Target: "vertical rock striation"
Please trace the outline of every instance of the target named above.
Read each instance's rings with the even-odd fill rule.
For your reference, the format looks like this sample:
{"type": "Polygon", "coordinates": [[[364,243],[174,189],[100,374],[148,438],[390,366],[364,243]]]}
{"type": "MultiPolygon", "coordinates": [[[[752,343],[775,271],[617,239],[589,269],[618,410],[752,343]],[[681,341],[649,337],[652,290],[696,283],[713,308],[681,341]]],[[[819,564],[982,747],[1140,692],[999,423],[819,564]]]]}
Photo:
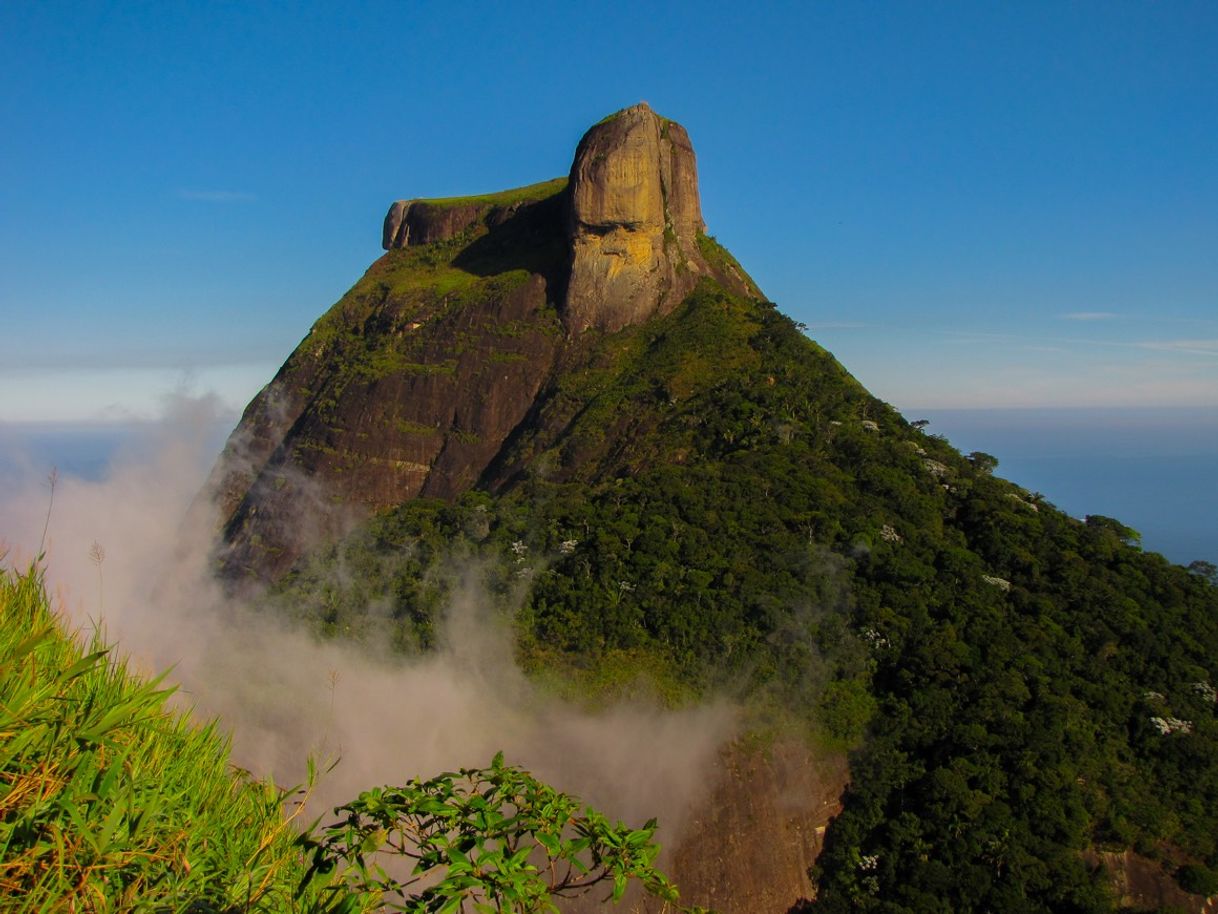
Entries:
{"type": "Polygon", "coordinates": [[[694,152],[684,127],[656,115],[644,102],[603,120],[586,132],[577,149],[569,180],[571,267],[564,309],[564,323],[573,335],[592,328],[611,332],[673,310],[696,284],[699,276],[712,272],[699,251],[697,236],[706,229],[702,220],[694,152]]]}

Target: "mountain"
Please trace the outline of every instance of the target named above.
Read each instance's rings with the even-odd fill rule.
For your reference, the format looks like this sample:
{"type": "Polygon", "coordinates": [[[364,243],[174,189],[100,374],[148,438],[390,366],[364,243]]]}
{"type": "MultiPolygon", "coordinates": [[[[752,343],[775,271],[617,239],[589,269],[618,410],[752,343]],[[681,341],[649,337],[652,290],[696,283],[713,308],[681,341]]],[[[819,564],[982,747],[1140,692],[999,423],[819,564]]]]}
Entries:
{"type": "Polygon", "coordinates": [[[305,529],[328,538],[368,513],[420,496],[453,497],[479,484],[511,435],[523,427],[547,385],[581,358],[589,333],[596,337],[674,310],[703,278],[736,294],[760,295],[727,254],[703,234],[694,154],[684,129],[640,104],[603,121],[588,132],[578,149],[570,177],[482,197],[395,202],[386,217],[382,241],[388,252],[316,325],[276,376],[247,409],[221,462],[219,479],[230,570],[266,578],[281,575],[308,545],[299,535],[305,529]]]}
{"type": "Polygon", "coordinates": [[[385,256],[322,318],[244,415],[212,477],[224,520],[219,563],[227,579],[334,636],[367,637],[369,606],[388,607],[391,641],[402,651],[430,650],[449,582],[435,570],[447,557],[484,570],[487,591],[515,614],[518,660],[536,677],[591,702],[638,690],[675,705],[726,691],[749,708],[749,737],[726,749],[720,777],[675,856],[685,898],[729,911],[1105,911],[1175,906],[1200,912],[1218,882],[1218,588],[1204,568],[1192,573],[1138,547],[1136,532],[1110,517],[1074,518],[998,475],[989,454],[963,454],[876,398],[774,306],[702,225],[693,150],[683,129],[639,104],[594,125],[579,145],[569,177],[496,195],[393,203],[384,225],[385,256]]]}

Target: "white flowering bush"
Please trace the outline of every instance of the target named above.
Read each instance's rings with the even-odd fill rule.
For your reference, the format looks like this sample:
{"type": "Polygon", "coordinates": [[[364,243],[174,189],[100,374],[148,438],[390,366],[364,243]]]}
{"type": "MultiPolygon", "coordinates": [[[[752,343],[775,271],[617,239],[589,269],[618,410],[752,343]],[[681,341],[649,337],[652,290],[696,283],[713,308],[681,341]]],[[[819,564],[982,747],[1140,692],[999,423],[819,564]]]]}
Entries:
{"type": "Polygon", "coordinates": [[[945,463],[931,459],[924,459],[922,462],[925,469],[933,476],[940,478],[947,476],[950,472],[950,469],[945,463]]]}
{"type": "Polygon", "coordinates": [[[988,575],[982,575],[982,580],[989,585],[995,586],[1004,591],[1009,591],[1011,588],[1011,582],[1000,577],[988,575]]]}
{"type": "Polygon", "coordinates": [[[889,640],[873,627],[867,627],[862,630],[861,634],[863,638],[872,649],[879,650],[889,646],[889,640]]]}
{"type": "Polygon", "coordinates": [[[1187,734],[1192,732],[1193,728],[1193,722],[1173,717],[1166,717],[1152,716],[1150,719],[1151,724],[1158,730],[1161,735],[1166,736],[1176,733],[1187,734]]]}

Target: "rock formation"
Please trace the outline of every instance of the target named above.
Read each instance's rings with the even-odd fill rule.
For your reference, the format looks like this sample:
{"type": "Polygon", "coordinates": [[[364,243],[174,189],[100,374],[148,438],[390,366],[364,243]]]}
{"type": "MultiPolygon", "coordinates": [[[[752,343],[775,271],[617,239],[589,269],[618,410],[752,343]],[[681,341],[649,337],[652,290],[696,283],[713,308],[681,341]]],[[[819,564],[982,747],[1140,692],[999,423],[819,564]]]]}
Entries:
{"type": "MultiPolygon", "coordinates": [[[[570,261],[563,312],[564,324],[573,336],[592,328],[612,332],[673,310],[694,287],[700,277],[714,273],[701,252],[697,237],[705,231],[701,211],[695,155],[687,133],[679,123],[660,117],[644,102],[616,113],[589,129],[578,146],[569,176],[566,222],[570,261]]],[[[387,250],[451,239],[483,220],[493,225],[503,210],[486,197],[449,200],[403,200],[392,203],[384,221],[382,246],[387,250]]],[[[757,294],[741,277],[728,275],[728,284],[751,294],[757,294]]]]}
{"type": "Polygon", "coordinates": [[[421,200],[397,201],[391,206],[384,223],[382,246],[386,250],[414,245],[420,245],[451,238],[470,227],[483,212],[485,208],[472,204],[448,206],[421,200]]]}
{"type": "Polygon", "coordinates": [[[693,148],[684,129],[640,104],[608,117],[587,132],[578,147],[568,180],[560,179],[494,194],[461,198],[400,200],[392,204],[383,223],[382,244],[387,252],[354,288],[322,318],[244,415],[212,477],[224,527],[224,568],[233,579],[274,580],[315,544],[332,539],[370,512],[421,496],[452,498],[480,482],[510,436],[525,422],[559,360],[577,357],[578,339],[588,331],[614,332],[675,309],[704,275],[739,295],[761,295],[725,252],[704,237],[693,148]],[[703,246],[719,255],[713,266],[702,252],[703,246]]]}
{"type": "Polygon", "coordinates": [[[644,102],[612,116],[589,130],[579,144],[570,175],[570,213],[571,273],[566,295],[564,323],[575,334],[592,327],[611,332],[672,310],[710,269],[698,249],[697,236],[706,229],[702,221],[694,151],[684,128],[655,114],[644,102]]]}
{"type": "MultiPolygon", "coordinates": [[[[518,647],[528,668],[595,685],[602,673],[656,672],[657,695],[705,694],[717,684],[757,699],[761,730],[732,749],[671,857],[689,901],[708,901],[726,913],[795,914],[815,889],[821,909],[1105,910],[1101,869],[1117,876],[1113,892],[1124,904],[1205,906],[1182,889],[1212,881],[1218,772],[1212,699],[1218,601],[1208,583],[1130,545],[1118,521],[1081,524],[1046,503],[1029,512],[1022,491],[902,419],[762,297],[728,253],[703,232],[693,152],[683,129],[639,104],[595,125],[581,141],[568,178],[486,196],[395,202],[384,223],[385,256],[322,318],[244,415],[214,475],[224,527],[221,563],[234,585],[288,578],[278,596],[291,600],[321,593],[309,618],[338,630],[391,606],[391,632],[422,646],[434,635],[436,592],[418,555],[454,542],[491,560],[497,580],[522,596],[518,647]],[[388,508],[381,520],[309,564],[299,560],[370,513],[388,508]],[[854,747],[850,789],[844,762],[801,750],[808,736],[825,747],[854,747]],[[1153,722],[1169,709],[1188,709],[1189,731],[1167,734],[1153,722]]],[[[630,761],[645,778],[648,753],[630,761]]]]}

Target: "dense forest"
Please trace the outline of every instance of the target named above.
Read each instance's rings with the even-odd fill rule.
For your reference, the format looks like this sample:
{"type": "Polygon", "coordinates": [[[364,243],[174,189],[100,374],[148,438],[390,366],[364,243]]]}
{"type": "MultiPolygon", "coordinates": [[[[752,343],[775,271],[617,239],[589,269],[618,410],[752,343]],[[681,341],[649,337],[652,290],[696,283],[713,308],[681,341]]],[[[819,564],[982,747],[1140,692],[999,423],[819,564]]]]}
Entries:
{"type": "Polygon", "coordinates": [[[1218,893],[1218,588],[1203,566],[1188,570],[1140,549],[1136,532],[1107,517],[1073,518],[995,473],[996,461],[984,453],[963,456],[921,422],[910,423],[867,391],[770,303],[733,296],[707,281],[669,316],[599,338],[545,390],[531,422],[477,487],[455,500],[417,499],[379,514],[344,541],[302,563],[266,598],[279,610],[307,618],[327,636],[390,639],[402,652],[426,651],[433,643],[453,564],[479,567],[504,610],[514,614],[521,663],[591,700],[639,685],[677,705],[722,690],[747,701],[757,735],[796,731],[812,744],[850,752],[851,783],[814,870],[820,891],[813,910],[956,911],[1110,911],[1116,903],[1097,853],[1126,847],[1154,860],[1189,893],[1218,893]]]}

